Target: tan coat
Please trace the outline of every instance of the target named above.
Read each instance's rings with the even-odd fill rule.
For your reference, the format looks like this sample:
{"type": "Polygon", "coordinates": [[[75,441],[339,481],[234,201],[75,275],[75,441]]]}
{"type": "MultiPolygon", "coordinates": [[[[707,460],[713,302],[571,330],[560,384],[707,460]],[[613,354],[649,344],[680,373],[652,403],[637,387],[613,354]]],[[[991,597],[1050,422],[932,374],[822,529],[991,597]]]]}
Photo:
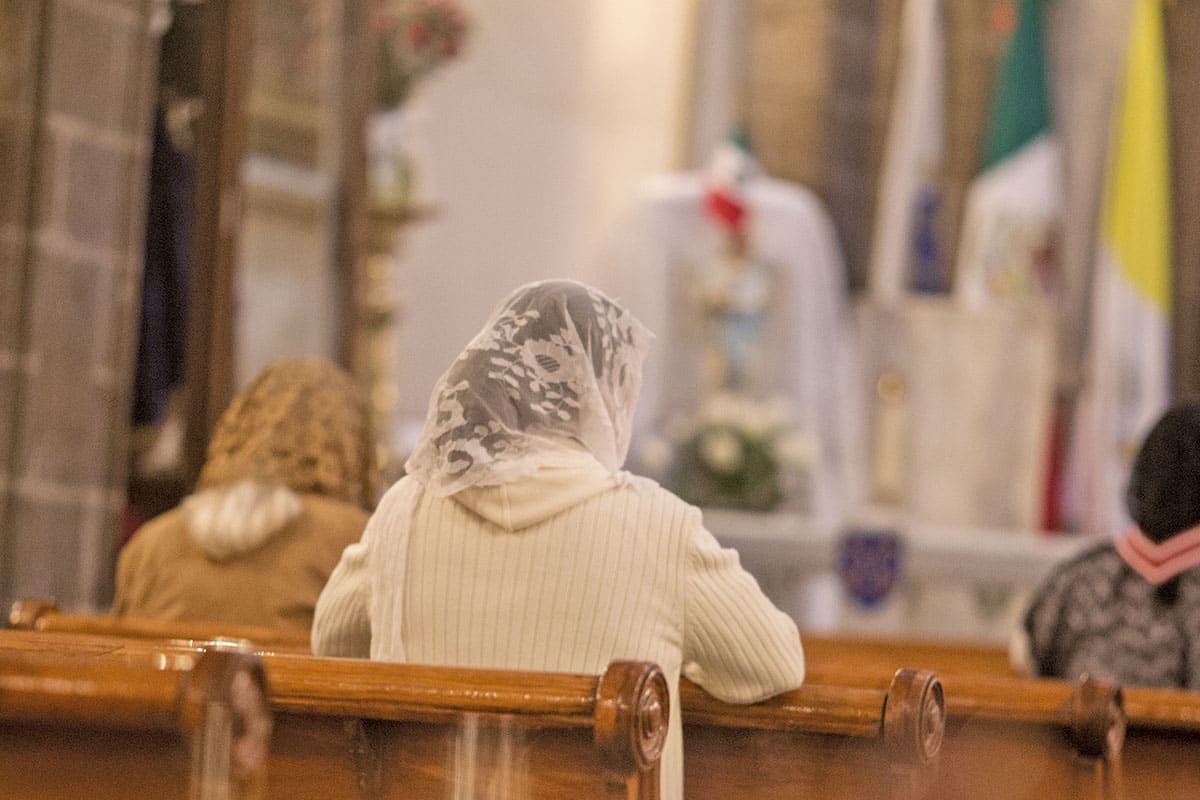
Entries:
{"type": "Polygon", "coordinates": [[[355,505],[314,494],[303,494],[301,514],[257,548],[223,561],[216,561],[192,541],[183,523],[184,513],[179,507],[150,521],[138,531],[122,551],[118,565],[114,613],[172,621],[244,624],[302,633],[310,631],[316,599],[346,546],[360,539],[369,515],[355,505]]]}

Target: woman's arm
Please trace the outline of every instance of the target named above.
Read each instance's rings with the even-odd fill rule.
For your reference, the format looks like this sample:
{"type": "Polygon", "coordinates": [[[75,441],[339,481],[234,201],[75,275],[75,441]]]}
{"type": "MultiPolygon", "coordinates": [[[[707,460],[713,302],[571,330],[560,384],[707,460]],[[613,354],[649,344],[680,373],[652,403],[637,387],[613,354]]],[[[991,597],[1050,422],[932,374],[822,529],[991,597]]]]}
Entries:
{"type": "MultiPolygon", "coordinates": [[[[360,541],[347,547],[317,601],[311,636],[312,649],[315,655],[370,658],[372,638],[372,602],[386,599],[387,592],[403,592],[404,556],[407,546],[408,518],[411,514],[415,497],[420,487],[410,476],[395,484],[383,497],[368,521],[360,541]],[[388,571],[388,580],[379,593],[385,597],[373,597],[381,570],[388,571]]],[[[392,645],[391,656],[403,652],[398,640],[392,645]]],[[[389,626],[389,619],[374,619],[376,625],[389,626]]],[[[394,598],[387,605],[394,610],[399,607],[394,598]]]]}
{"type": "Polygon", "coordinates": [[[338,564],[330,576],[316,603],[311,634],[311,644],[314,655],[342,657],[370,657],[371,629],[369,613],[371,584],[368,567],[369,541],[374,527],[378,526],[377,516],[372,516],[360,541],[346,547],[338,564]]]}
{"type": "Polygon", "coordinates": [[[793,620],[773,605],[762,592],[754,578],[742,568],[736,551],[720,547],[715,538],[697,522],[689,541],[686,608],[682,674],[725,702],[750,703],[798,687],[805,678],[804,656],[798,632],[793,620]]]}

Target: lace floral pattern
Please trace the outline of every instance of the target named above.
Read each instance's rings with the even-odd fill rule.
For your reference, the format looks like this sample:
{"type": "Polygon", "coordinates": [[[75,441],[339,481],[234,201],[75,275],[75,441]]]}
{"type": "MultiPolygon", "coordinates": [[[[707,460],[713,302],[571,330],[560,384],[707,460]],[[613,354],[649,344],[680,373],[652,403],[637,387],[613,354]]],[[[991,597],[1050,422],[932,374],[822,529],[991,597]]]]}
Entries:
{"type": "Polygon", "coordinates": [[[585,450],[615,473],[627,454],[644,359],[652,335],[623,307],[593,288],[569,281],[544,281],[521,287],[506,299],[435,386],[420,439],[406,468],[433,492],[443,496],[471,486],[500,484],[534,472],[539,466],[567,463],[585,450]]]}

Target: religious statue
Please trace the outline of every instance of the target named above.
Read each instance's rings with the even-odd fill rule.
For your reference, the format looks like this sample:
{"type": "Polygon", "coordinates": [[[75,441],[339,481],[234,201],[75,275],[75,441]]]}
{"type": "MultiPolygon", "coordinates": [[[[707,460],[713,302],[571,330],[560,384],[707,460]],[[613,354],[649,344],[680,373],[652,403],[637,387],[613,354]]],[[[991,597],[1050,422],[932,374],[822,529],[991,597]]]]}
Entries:
{"type": "Polygon", "coordinates": [[[695,284],[696,300],[703,320],[704,340],[703,374],[705,390],[753,391],[762,365],[760,339],[767,318],[773,286],[770,270],[750,254],[746,230],[739,227],[721,231],[718,251],[698,265],[695,284]]]}

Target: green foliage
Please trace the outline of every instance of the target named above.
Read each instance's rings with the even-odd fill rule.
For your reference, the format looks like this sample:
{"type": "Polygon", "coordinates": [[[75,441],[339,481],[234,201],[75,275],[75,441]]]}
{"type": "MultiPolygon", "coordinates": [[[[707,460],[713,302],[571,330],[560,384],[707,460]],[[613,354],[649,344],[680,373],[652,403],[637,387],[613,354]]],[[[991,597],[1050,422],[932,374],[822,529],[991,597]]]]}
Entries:
{"type": "Polygon", "coordinates": [[[697,505],[755,511],[771,511],[778,507],[784,498],[780,483],[780,465],[776,457],[772,439],[751,435],[735,426],[721,425],[704,425],[677,447],[666,477],[666,485],[687,502],[697,505]],[[713,448],[718,439],[723,444],[736,443],[736,458],[714,458],[716,449],[733,451],[731,447],[713,448]]]}

